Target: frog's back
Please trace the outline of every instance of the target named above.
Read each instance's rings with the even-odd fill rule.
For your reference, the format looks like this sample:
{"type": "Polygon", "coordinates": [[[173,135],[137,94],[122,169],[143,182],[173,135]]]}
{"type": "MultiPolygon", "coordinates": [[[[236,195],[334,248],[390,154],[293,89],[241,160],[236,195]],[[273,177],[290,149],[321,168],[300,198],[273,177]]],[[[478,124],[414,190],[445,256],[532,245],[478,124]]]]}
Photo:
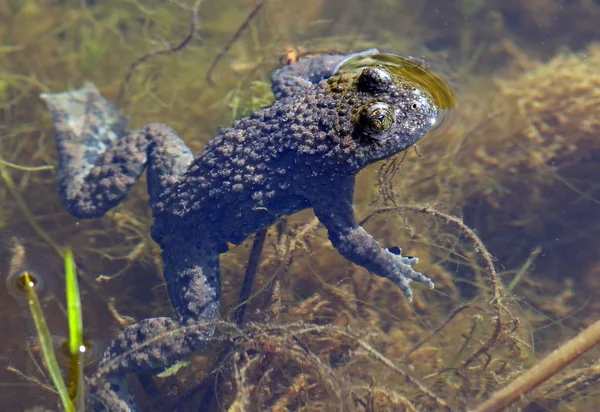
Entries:
{"type": "Polygon", "coordinates": [[[309,89],[290,97],[279,100],[272,106],[256,111],[249,117],[235,121],[231,127],[222,129],[195,158],[189,169],[173,187],[165,191],[153,208],[158,219],[179,219],[187,225],[208,228],[213,234],[236,244],[260,228],[271,224],[279,217],[310,207],[308,200],[303,196],[310,179],[322,174],[327,167],[324,155],[330,151],[334,144],[334,138],[330,133],[334,129],[332,113],[336,107],[336,102],[322,86],[309,89]]]}

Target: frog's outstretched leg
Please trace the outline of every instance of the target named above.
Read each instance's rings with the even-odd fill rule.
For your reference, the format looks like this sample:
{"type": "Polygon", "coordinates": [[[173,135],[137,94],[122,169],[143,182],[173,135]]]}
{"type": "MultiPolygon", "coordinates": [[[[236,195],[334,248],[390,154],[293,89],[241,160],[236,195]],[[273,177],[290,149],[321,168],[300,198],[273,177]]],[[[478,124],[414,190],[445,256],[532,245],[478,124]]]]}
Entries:
{"type": "Polygon", "coordinates": [[[330,78],[345,61],[358,56],[366,56],[379,53],[378,49],[370,49],[362,52],[345,55],[326,55],[300,60],[299,62],[282,67],[275,71],[271,77],[272,86],[272,90],[275,96],[278,100],[295,94],[301,90],[314,85],[325,79],[330,78]]]}
{"type": "Polygon", "coordinates": [[[193,160],[193,155],[185,144],[168,126],[160,124],[150,124],[139,130],[125,132],[128,120],[115,107],[102,97],[95,86],[88,82],[82,89],[54,94],[42,94],[41,98],[45,101],[51,112],[56,132],[57,149],[59,157],[58,176],[59,194],[67,210],[76,217],[85,218],[99,217],[121,202],[148,164],[148,182],[151,204],[155,203],[160,193],[178,179],[187,169],[193,160]]]}
{"type": "MultiPolygon", "coordinates": [[[[166,125],[150,124],[139,130],[126,132],[127,119],[118,110],[102,97],[93,85],[88,84],[81,89],[69,92],[41,95],[51,110],[55,126],[59,160],[58,175],[60,196],[69,212],[78,217],[87,218],[102,216],[125,197],[146,166],[148,167],[148,185],[151,205],[156,206],[161,193],[178,181],[194,160],[191,152],[181,139],[166,125]]],[[[162,370],[199,348],[212,336],[220,302],[220,288],[218,252],[211,249],[212,241],[201,242],[203,235],[195,233],[191,239],[182,239],[186,230],[174,230],[176,218],[161,230],[157,239],[163,249],[164,273],[170,297],[177,316],[146,319],[125,329],[111,344],[101,362],[97,376],[92,381],[89,399],[95,410],[126,411],[139,410],[127,386],[126,373],[148,373],[162,370]]]]}
{"type": "Polygon", "coordinates": [[[175,241],[172,247],[166,247],[163,251],[164,271],[170,297],[177,314],[176,318],[163,317],[146,319],[129,326],[114,339],[105,353],[96,374],[92,379],[89,401],[93,410],[125,412],[140,410],[127,386],[126,374],[130,373],[149,374],[161,371],[202,347],[212,337],[214,330],[214,322],[218,317],[221,295],[218,252],[198,248],[196,243],[187,244],[175,241]]]}
{"type": "MultiPolygon", "coordinates": [[[[418,263],[418,258],[402,256],[400,249],[396,247],[393,252],[384,248],[368,233],[357,223],[352,205],[353,191],[348,189],[355,186],[346,182],[340,181],[338,185],[332,189],[332,195],[325,198],[316,194],[311,197],[314,213],[326,228],[331,242],[343,256],[352,262],[365,268],[374,274],[388,279],[395,283],[401,290],[408,300],[412,300],[412,291],[409,285],[412,280],[423,283],[432,289],[435,285],[429,278],[411,268],[414,264],[418,263]]],[[[351,176],[338,178],[341,179],[355,179],[351,176]]]]}

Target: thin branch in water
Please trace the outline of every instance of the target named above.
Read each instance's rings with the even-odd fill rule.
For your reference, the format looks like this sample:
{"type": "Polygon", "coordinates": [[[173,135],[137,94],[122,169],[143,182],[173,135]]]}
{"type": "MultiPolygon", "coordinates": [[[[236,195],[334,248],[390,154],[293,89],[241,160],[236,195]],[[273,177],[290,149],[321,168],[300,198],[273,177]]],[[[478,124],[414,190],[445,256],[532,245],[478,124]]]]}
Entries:
{"type": "MultiPolygon", "coordinates": [[[[253,284],[260,262],[260,258],[266,238],[268,228],[262,228],[256,233],[251,252],[247,265],[244,279],[239,298],[237,307],[234,313],[234,321],[237,327],[241,328],[244,320],[247,304],[250,299],[253,284]]],[[[205,382],[206,388],[201,403],[202,407],[201,410],[205,410],[209,408],[213,401],[216,391],[215,392],[216,378],[205,382]]],[[[231,343],[227,343],[223,348],[216,363],[215,369],[219,369],[230,356],[235,346],[231,343]]]]}
{"type": "Polygon", "coordinates": [[[248,301],[251,293],[252,287],[258,268],[260,262],[260,258],[266,238],[267,232],[267,228],[262,228],[256,233],[251,252],[248,262],[243,283],[238,301],[238,305],[235,311],[234,317],[234,321],[238,327],[242,326],[248,301]]]}
{"type": "Polygon", "coordinates": [[[496,325],[491,337],[474,353],[462,363],[460,369],[464,369],[481,356],[487,353],[490,348],[497,340],[500,336],[502,331],[502,318],[501,289],[497,279],[497,273],[495,269],[492,256],[476,233],[470,228],[459,218],[436,210],[428,206],[414,205],[404,205],[393,207],[383,207],[376,210],[365,217],[360,223],[361,227],[367,221],[377,215],[393,211],[406,210],[423,213],[438,217],[459,227],[472,241],[475,245],[475,250],[482,258],[485,264],[492,286],[493,297],[491,303],[496,313],[496,317],[495,321],[496,325]]]}
{"type": "Polygon", "coordinates": [[[412,347],[409,351],[402,355],[401,359],[405,359],[413,353],[428,341],[434,336],[436,335],[448,325],[458,314],[464,310],[469,308],[471,306],[466,304],[457,308],[439,325],[432,331],[431,331],[429,335],[424,338],[412,347]]]}
{"type": "Polygon", "coordinates": [[[20,171],[36,171],[53,170],[54,166],[50,165],[36,166],[26,166],[20,165],[6,161],[2,159],[0,159],[0,164],[13,168],[20,171]]]}
{"type": "Polygon", "coordinates": [[[310,324],[298,324],[301,329],[297,330],[291,330],[295,325],[287,325],[286,328],[293,334],[310,334],[316,332],[320,335],[332,332],[338,333],[351,339],[371,356],[404,378],[426,396],[437,403],[438,407],[452,412],[455,409],[447,402],[438,396],[422,382],[400,367],[368,343],[352,333],[339,327],[333,326],[325,326],[310,324]]]}
{"type": "Polygon", "coordinates": [[[219,63],[224,56],[230,49],[240,37],[245,30],[266,2],[266,0],[258,0],[258,1],[239,27],[238,29],[232,36],[213,61],[207,73],[206,78],[207,82],[213,87],[215,83],[213,77],[213,73],[219,63]]]}
{"type": "MultiPolygon", "coordinates": [[[[130,64],[125,75],[120,87],[117,100],[122,106],[126,89],[131,79],[136,68],[151,58],[159,55],[175,53],[185,48],[192,40],[196,32],[198,24],[198,10],[203,0],[196,0],[191,10],[190,27],[188,35],[177,45],[155,50],[143,55],[130,64]]],[[[170,1],[180,6],[181,6],[177,1],[170,1]]]]}
{"type": "Polygon", "coordinates": [[[379,196],[371,202],[371,206],[382,198],[385,206],[386,205],[390,204],[397,205],[395,199],[397,197],[397,193],[394,188],[395,177],[400,167],[405,160],[408,152],[404,152],[383,161],[377,172],[377,177],[379,189],[379,196]]]}
{"type": "Polygon", "coordinates": [[[478,412],[499,412],[519,399],[523,398],[526,394],[555,375],[562,369],[571,363],[584,353],[589,350],[600,342],[600,319],[576,336],[551,353],[536,365],[516,379],[504,388],[497,391],[485,402],[475,409],[478,412]]]}

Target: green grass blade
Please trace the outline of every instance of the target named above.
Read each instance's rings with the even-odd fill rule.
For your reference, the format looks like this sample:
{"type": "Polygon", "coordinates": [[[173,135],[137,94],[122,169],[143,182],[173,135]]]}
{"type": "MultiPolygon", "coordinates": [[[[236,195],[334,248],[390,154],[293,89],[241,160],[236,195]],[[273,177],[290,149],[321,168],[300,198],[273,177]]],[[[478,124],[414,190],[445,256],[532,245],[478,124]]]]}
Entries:
{"type": "Polygon", "coordinates": [[[70,249],[65,252],[65,273],[66,291],[67,309],[69,328],[69,347],[71,358],[69,376],[69,392],[70,398],[75,402],[78,411],[84,411],[84,402],[83,357],[85,349],[83,338],[81,303],[75,264],[72,252],[70,249]]]}
{"type": "Polygon", "coordinates": [[[66,251],[65,258],[66,297],[69,328],[69,348],[72,356],[79,355],[84,344],[83,340],[82,321],[81,304],[78,283],[73,255],[70,249],[66,251]]]}
{"type": "Polygon", "coordinates": [[[75,412],[75,407],[69,396],[67,388],[63,378],[55,355],[53,341],[42,311],[40,303],[34,288],[35,284],[34,280],[28,272],[23,272],[19,278],[21,284],[27,295],[29,307],[33,317],[41,348],[44,361],[60,397],[62,403],[66,412],[75,412]]]}

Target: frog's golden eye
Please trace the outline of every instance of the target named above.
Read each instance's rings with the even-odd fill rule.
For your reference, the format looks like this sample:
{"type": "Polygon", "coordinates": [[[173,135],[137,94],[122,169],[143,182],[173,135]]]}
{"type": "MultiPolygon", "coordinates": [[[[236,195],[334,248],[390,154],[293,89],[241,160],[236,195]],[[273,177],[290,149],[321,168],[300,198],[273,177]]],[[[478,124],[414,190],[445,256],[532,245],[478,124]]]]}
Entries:
{"type": "Polygon", "coordinates": [[[370,106],[367,110],[366,117],[368,121],[370,127],[375,133],[380,134],[385,132],[390,129],[394,122],[394,116],[392,107],[385,103],[377,103],[370,106]]]}

